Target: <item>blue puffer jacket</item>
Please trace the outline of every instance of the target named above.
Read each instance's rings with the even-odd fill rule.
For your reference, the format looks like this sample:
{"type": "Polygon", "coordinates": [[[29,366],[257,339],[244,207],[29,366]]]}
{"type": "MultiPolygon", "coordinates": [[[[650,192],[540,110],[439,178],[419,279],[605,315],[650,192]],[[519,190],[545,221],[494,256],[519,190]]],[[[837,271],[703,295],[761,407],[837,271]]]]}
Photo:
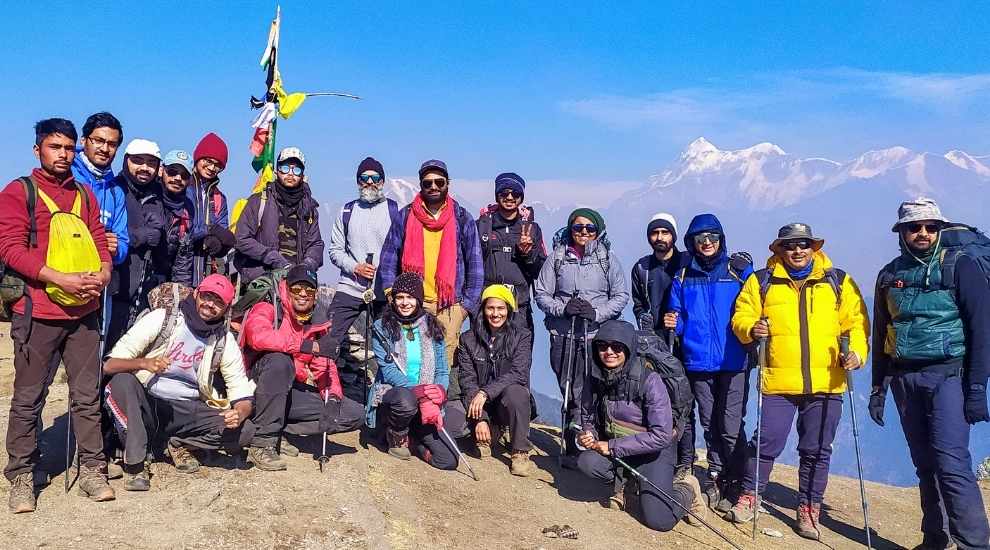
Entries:
{"type": "Polygon", "coordinates": [[[675,276],[670,291],[669,310],[678,313],[677,332],[681,337],[684,365],[688,372],[737,372],[745,368],[747,355],[745,349],[733,333],[730,322],[733,314],[735,301],[746,279],[753,271],[750,265],[740,274],[730,268],[725,236],[720,222],[713,214],[701,214],[693,219],[684,238],[685,245],[691,258],[675,276]],[[705,271],[698,262],[693,240],[694,235],[708,231],[717,232],[723,235],[717,261],[711,271],[705,271]]]}
{"type": "Polygon", "coordinates": [[[89,186],[100,205],[100,219],[107,229],[118,237],[118,246],[113,258],[113,265],[121,264],[127,256],[129,248],[129,240],[127,210],[124,189],[116,183],[112,169],[108,170],[102,177],[95,175],[86,165],[83,159],[84,153],[81,148],[77,148],[75,157],[71,166],[71,170],[76,181],[83,183],[89,186]]]}

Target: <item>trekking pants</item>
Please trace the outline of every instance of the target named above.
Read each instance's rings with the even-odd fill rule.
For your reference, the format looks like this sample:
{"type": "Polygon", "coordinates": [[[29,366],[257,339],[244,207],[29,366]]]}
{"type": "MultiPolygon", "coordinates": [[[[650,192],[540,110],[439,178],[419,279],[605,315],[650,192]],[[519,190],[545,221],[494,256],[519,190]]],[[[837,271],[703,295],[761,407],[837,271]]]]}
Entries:
{"type": "Polygon", "coordinates": [[[409,388],[394,387],[384,394],[379,410],[385,422],[386,429],[399,436],[409,435],[411,450],[432,466],[442,470],[455,470],[458,463],[458,457],[448,442],[443,440],[436,427],[432,425],[424,425],[419,414],[418,400],[409,388]]]}
{"type": "Polygon", "coordinates": [[[424,302],[424,309],[435,316],[444,330],[444,338],[447,360],[450,367],[450,385],[447,392],[453,397],[458,397],[460,392],[459,385],[456,375],[454,356],[459,345],[459,339],[465,321],[469,313],[459,302],[441,311],[437,312],[437,302],[424,302]]]}
{"type": "MultiPolygon", "coordinates": [[[[685,487],[673,485],[674,464],[676,457],[676,448],[671,445],[656,453],[624,457],[624,461],[677,501],[685,508],[689,508],[693,501],[691,491],[685,487]]],[[[647,483],[639,481],[640,497],[643,523],[650,528],[662,532],[671,531],[685,514],[684,509],[671,502],[647,483]]],[[[627,479],[634,477],[627,472],[622,472],[622,467],[610,458],[591,450],[581,452],[577,460],[578,469],[586,475],[602,481],[611,488],[617,475],[627,479]]]]}
{"type": "Polygon", "coordinates": [[[891,380],[891,389],[919,481],[924,540],[927,544],[944,546],[947,541],[942,511],[944,507],[948,522],[948,531],[952,539],[960,549],[989,549],[990,531],[981,493],[972,468],[972,458],[969,450],[970,428],[964,417],[962,379],[959,375],[927,371],[897,373],[891,380]]]}
{"type": "MultiPolygon", "coordinates": [[[[775,459],[782,453],[796,412],[797,420],[799,463],[799,503],[821,504],[827,486],[832,445],[842,412],[842,394],[810,394],[806,395],[764,395],[762,416],[760,425],[761,437],[759,480],[760,493],[763,494],[771,473],[775,459]]],[[[756,463],[755,432],[747,451],[748,460],[743,477],[743,490],[750,493],[755,490],[757,481],[753,474],[756,463]]]]}
{"type": "Polygon", "coordinates": [[[568,367],[564,360],[569,358],[571,366],[570,371],[571,377],[570,396],[566,405],[568,425],[566,429],[565,446],[568,455],[577,455],[577,450],[573,444],[575,431],[570,429],[569,425],[575,422],[580,422],[580,413],[581,399],[584,383],[588,373],[588,368],[586,349],[581,333],[582,320],[576,322],[575,338],[571,339],[563,335],[550,334],[550,365],[557,379],[562,398],[567,385],[568,367]]]}
{"type": "MultiPolygon", "coordinates": [[[[509,384],[499,396],[486,401],[483,411],[482,419],[488,421],[494,438],[498,435],[495,430],[496,426],[509,428],[511,452],[528,452],[531,447],[529,440],[529,426],[532,410],[529,389],[519,384],[509,384]]],[[[480,421],[472,420],[470,425],[474,426],[480,421]]]]}
{"type": "MultiPolygon", "coordinates": [[[[721,477],[728,479],[741,476],[740,468],[745,462],[746,442],[744,421],[748,396],[748,370],[737,372],[687,372],[707,448],[708,472],[710,478],[721,477]]],[[[678,443],[678,467],[691,467],[695,458],[695,432],[694,411],[692,407],[692,417],[678,443]]]]}
{"type": "Polygon", "coordinates": [[[106,462],[100,425],[100,381],[102,374],[101,362],[98,355],[99,337],[98,314],[94,312],[79,320],[56,320],[32,319],[15,313],[11,322],[11,335],[14,346],[14,385],[6,437],[6,448],[9,458],[3,474],[10,480],[21,474],[32,472],[39,462],[38,437],[37,431],[48,388],[53,382],[58,366],[51,363],[55,352],[62,352],[68,379],[71,420],[79,451],[80,463],[84,466],[103,469],[106,462]]]}
{"type": "MultiPolygon", "coordinates": [[[[364,338],[367,327],[364,320],[367,306],[361,299],[341,292],[336,292],[330,306],[332,322],[330,334],[331,338],[338,346],[339,354],[336,362],[344,395],[353,400],[364,404],[367,398],[368,384],[364,382],[365,370],[365,359],[363,349],[352,349],[348,330],[352,328],[364,338]]],[[[379,318],[384,307],[385,302],[372,302],[372,321],[379,318]]],[[[374,379],[373,363],[369,368],[368,379],[374,379]]],[[[374,362],[373,353],[369,360],[374,362]]]]}
{"type": "Polygon", "coordinates": [[[295,367],[291,356],[283,353],[270,352],[263,355],[251,366],[251,377],[256,383],[254,412],[252,418],[257,428],[250,446],[263,448],[276,445],[283,430],[296,435],[312,435],[322,433],[341,433],[358,429],[364,420],[364,406],[345,397],[341,401],[332,396],[325,402],[315,387],[300,383],[295,380],[295,367]]]}

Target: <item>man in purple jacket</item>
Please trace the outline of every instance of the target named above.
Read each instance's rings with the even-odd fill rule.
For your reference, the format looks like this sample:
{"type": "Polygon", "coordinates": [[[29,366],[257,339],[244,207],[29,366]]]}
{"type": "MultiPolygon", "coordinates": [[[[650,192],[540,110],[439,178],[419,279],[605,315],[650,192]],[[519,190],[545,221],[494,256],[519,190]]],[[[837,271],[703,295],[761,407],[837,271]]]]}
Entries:
{"type": "Polygon", "coordinates": [[[640,502],[643,522],[653,530],[670,531],[685,514],[685,507],[701,517],[706,511],[698,479],[689,474],[681,481],[673,482],[676,447],[670,399],[665,385],[659,374],[647,369],[638,357],[630,352],[637,347],[634,327],[626,321],[611,320],[602,324],[592,342],[594,364],[586,382],[581,411],[582,430],[577,437],[577,445],[582,451],[578,458],[578,468],[588,476],[604,481],[614,490],[609,504],[625,510],[625,484],[629,476],[612,458],[620,458],[679,502],[679,506],[646,487],[641,488],[640,502]]]}

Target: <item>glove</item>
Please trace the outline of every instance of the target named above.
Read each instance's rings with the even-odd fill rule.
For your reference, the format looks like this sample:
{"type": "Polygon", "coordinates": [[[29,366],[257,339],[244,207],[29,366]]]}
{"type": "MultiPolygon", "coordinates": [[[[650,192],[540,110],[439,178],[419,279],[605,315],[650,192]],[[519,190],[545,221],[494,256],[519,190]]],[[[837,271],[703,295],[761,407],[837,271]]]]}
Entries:
{"type": "Polygon", "coordinates": [[[644,313],[639,316],[638,322],[640,330],[647,330],[651,331],[654,329],[655,321],[653,316],[649,313],[644,313]]]}
{"type": "Polygon", "coordinates": [[[446,401],[446,393],[443,387],[437,384],[428,384],[430,385],[425,385],[424,390],[425,397],[429,399],[438,406],[442,406],[446,401]]]}
{"type": "Polygon", "coordinates": [[[868,409],[871,419],[878,425],[882,427],[885,425],[883,420],[886,397],[886,392],[882,390],[878,389],[872,392],[869,399],[868,409]]]}
{"type": "Polygon", "coordinates": [[[202,242],[203,251],[210,257],[218,257],[223,248],[222,244],[216,236],[212,235],[206,235],[202,242]]]}
{"type": "Polygon", "coordinates": [[[205,252],[212,257],[220,257],[225,255],[234,247],[236,240],[233,234],[227,229],[221,226],[213,225],[209,229],[203,240],[203,247],[205,252]]]}
{"type": "Polygon", "coordinates": [[[730,264],[733,269],[738,272],[741,273],[753,265],[753,257],[747,252],[741,251],[733,253],[730,257],[730,264]]]}
{"type": "Polygon", "coordinates": [[[574,297],[569,300],[565,307],[565,314],[572,317],[581,315],[580,314],[583,310],[583,304],[588,303],[583,299],[578,297],[574,297]]]}
{"type": "Polygon", "coordinates": [[[319,351],[318,355],[335,360],[338,358],[338,352],[340,345],[338,341],[327,333],[320,337],[316,340],[319,346],[320,351],[319,351]]]}
{"type": "Polygon", "coordinates": [[[435,425],[438,430],[443,428],[443,419],[440,406],[428,399],[421,399],[419,403],[420,416],[424,425],[431,424],[435,425]]]}
{"type": "Polygon", "coordinates": [[[578,314],[579,317],[586,319],[589,321],[595,321],[597,316],[594,308],[589,302],[582,300],[581,310],[578,314]]]}
{"type": "Polygon", "coordinates": [[[964,404],[964,414],[966,419],[969,424],[975,424],[979,422],[983,422],[990,421],[990,413],[988,413],[986,386],[983,384],[971,384],[965,393],[964,404]]]}
{"type": "Polygon", "coordinates": [[[140,240],[143,240],[149,248],[155,248],[160,244],[163,231],[159,228],[151,226],[146,226],[138,229],[136,232],[140,236],[140,240]]]}

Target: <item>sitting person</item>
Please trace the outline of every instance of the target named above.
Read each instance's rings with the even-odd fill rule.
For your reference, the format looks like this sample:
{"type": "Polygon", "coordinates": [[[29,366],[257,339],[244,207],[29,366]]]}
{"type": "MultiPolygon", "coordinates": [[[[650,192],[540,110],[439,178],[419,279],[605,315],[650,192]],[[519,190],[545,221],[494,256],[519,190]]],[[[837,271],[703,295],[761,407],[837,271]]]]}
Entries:
{"type": "Polygon", "coordinates": [[[491,452],[493,427],[496,434],[501,434],[504,427],[509,429],[511,456],[510,473],[524,477],[532,474],[533,464],[529,459],[529,426],[532,410],[529,385],[531,364],[532,334],[525,325],[512,322],[512,318],[516,313],[516,303],[511,289],[503,284],[493,284],[486,288],[481,296],[482,315],[472,324],[472,328],[462,334],[455,359],[460,377],[462,396],[474,437],[482,456],[489,456],[491,452]]]}
{"type": "Polygon", "coordinates": [[[216,274],[205,278],[193,293],[179,303],[171,329],[164,326],[170,319],[169,310],[158,308],[143,316],[118,340],[103,368],[104,375],[112,378],[106,388],[106,404],[124,447],[125,490],[146,492],[150,487],[149,473],[145,466],[152,442],[168,438],[167,451],[178,472],[191,473],[199,470],[200,462],[192,451],[219,449],[222,443],[229,448],[240,449],[254,431],[254,424],[245,421],[251,416],[255,386],[246,376],[241,352],[236,340],[226,329],[224,319],[234,295],[234,288],[226,277],[216,274]],[[226,388],[225,396],[216,389],[218,384],[226,388]],[[214,380],[217,371],[223,381],[214,380]]]}
{"type": "MultiPolygon", "coordinates": [[[[337,347],[328,343],[330,326],[326,307],[317,308],[317,273],[304,265],[297,265],[290,269],[278,288],[278,307],[265,301],[255,304],[245,316],[241,336],[251,379],[256,383],[254,424],[257,428],[249,449],[249,458],[259,469],[269,471],[284,470],[288,467],[275,450],[282,431],[295,435],[308,435],[340,433],[358,429],[364,419],[363,405],[343,396],[336,365],[330,357],[337,347]]],[[[283,440],[281,447],[283,454],[296,455],[299,451],[283,440]]]]}
{"type": "Polygon", "coordinates": [[[410,437],[414,438],[413,449],[424,461],[439,469],[448,470],[456,469],[458,460],[454,450],[441,440],[440,430],[443,425],[442,410],[444,406],[449,375],[442,324],[423,307],[424,289],[422,277],[414,273],[406,272],[397,277],[392,286],[391,301],[373,330],[373,349],[379,368],[367,400],[367,426],[375,429],[378,419],[383,420],[389,455],[408,461],[410,457],[410,437]]]}
{"type": "Polygon", "coordinates": [[[665,384],[659,374],[647,370],[639,358],[630,352],[636,348],[635,328],[627,321],[611,320],[602,324],[593,340],[592,368],[588,375],[581,410],[582,431],[577,436],[578,447],[582,450],[577,459],[578,468],[588,476],[602,480],[614,489],[612,500],[620,509],[624,509],[625,480],[630,476],[612,457],[622,459],[679,503],[671,502],[648,485],[640,486],[641,517],[646,526],[659,531],[670,531],[689,509],[700,516],[705,513],[706,508],[697,478],[689,474],[681,481],[673,483],[677,442],[674,434],[671,403],[665,384]]]}

